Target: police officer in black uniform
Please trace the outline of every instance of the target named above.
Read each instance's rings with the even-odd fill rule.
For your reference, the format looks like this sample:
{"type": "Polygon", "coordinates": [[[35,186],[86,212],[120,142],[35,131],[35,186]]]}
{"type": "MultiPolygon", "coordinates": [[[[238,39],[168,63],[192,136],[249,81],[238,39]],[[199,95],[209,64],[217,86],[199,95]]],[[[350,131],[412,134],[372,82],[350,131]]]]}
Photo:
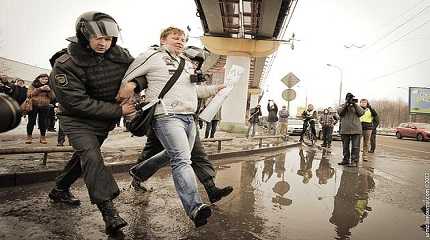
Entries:
{"type": "Polygon", "coordinates": [[[115,20],[109,15],[99,12],[87,12],[78,17],[76,24],[76,36],[68,39],[70,43],[65,54],[56,59],[50,78],[51,87],[55,92],[57,99],[60,104],[58,116],[59,115],[61,127],[68,138],[75,151],[72,157],[61,174],[56,178],[56,185],[49,194],[49,198],[56,202],[60,202],[72,205],[79,205],[80,201],[70,193],[70,187],[82,174],[88,190],[91,202],[97,205],[102,215],[106,225],[106,233],[110,235],[128,224],[120,217],[113,205],[112,200],[118,196],[120,191],[112,174],[104,164],[100,148],[107,136],[113,125],[122,115],[126,115],[135,111],[132,103],[126,102],[120,105],[114,100],[120,87],[122,78],[133,59],[127,50],[117,45],[116,42],[119,35],[119,28],[115,20]]]}

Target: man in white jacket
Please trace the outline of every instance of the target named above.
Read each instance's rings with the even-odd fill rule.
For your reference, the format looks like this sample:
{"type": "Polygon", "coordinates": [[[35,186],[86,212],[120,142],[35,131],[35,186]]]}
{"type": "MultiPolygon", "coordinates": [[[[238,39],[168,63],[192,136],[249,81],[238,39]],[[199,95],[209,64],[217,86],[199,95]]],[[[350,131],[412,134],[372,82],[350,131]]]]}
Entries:
{"type": "MultiPolygon", "coordinates": [[[[191,165],[191,150],[194,144],[196,131],[196,125],[193,116],[197,109],[197,99],[215,95],[225,85],[211,86],[196,85],[190,81],[190,76],[193,72],[193,64],[187,60],[184,69],[177,81],[157,105],[152,126],[154,132],[165,150],[145,161],[136,165],[130,170],[130,174],[138,180],[143,171],[145,163],[168,157],[170,160],[175,187],[187,214],[194,222],[196,227],[206,224],[211,212],[209,205],[203,203],[198,192],[196,178],[191,165]]],[[[181,59],[186,57],[182,55],[186,38],[184,33],[181,29],[170,27],[162,32],[160,38],[161,47],[157,49],[152,49],[140,55],[130,66],[124,78],[125,85],[123,91],[127,93],[136,88],[142,90],[147,82],[147,87],[145,91],[146,102],[158,101],[158,96],[170,77],[178,67],[181,59]],[[141,82],[139,77],[146,75],[146,82],[141,82]]]]}

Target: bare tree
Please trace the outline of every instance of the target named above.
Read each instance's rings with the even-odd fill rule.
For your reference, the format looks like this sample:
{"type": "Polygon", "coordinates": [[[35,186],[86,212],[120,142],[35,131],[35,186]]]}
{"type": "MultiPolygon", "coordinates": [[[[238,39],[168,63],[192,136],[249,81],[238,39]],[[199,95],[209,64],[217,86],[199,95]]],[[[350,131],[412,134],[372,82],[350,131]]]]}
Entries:
{"type": "Polygon", "coordinates": [[[408,103],[404,102],[399,97],[398,101],[385,99],[381,100],[371,100],[369,101],[371,105],[377,112],[379,116],[380,120],[380,127],[386,128],[390,128],[397,127],[400,123],[405,122],[409,122],[410,120],[408,105],[408,103]]]}

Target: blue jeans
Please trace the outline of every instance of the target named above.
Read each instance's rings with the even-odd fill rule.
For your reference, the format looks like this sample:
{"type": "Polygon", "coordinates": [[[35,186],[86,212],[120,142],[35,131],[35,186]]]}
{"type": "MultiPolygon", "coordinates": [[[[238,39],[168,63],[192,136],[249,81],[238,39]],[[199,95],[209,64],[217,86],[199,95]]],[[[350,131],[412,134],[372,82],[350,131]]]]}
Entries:
{"type": "Polygon", "coordinates": [[[187,215],[191,217],[191,212],[203,203],[198,192],[195,174],[191,166],[191,151],[194,144],[196,133],[196,126],[192,115],[165,115],[157,117],[156,116],[152,124],[153,129],[157,137],[163,146],[165,150],[157,154],[145,161],[140,163],[131,169],[137,177],[144,176],[146,171],[145,168],[148,167],[163,164],[166,159],[170,159],[171,169],[175,187],[187,215]]]}

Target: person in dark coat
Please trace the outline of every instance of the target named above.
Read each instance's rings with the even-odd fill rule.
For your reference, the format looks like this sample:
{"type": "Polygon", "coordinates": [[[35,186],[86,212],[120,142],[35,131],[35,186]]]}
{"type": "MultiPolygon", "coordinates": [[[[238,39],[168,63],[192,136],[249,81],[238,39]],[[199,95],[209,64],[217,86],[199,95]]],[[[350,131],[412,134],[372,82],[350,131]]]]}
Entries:
{"type": "Polygon", "coordinates": [[[28,90],[24,83],[24,80],[18,78],[14,87],[13,96],[13,97],[18,103],[20,105],[26,100],[27,96],[27,92],[28,90]]]}
{"type": "Polygon", "coordinates": [[[369,103],[368,108],[370,109],[372,116],[372,131],[370,139],[370,148],[369,153],[374,153],[374,152],[376,148],[376,141],[377,127],[378,127],[380,123],[380,119],[378,114],[374,108],[373,109],[369,103]]]}
{"type": "Polygon", "coordinates": [[[343,161],[337,164],[342,165],[348,165],[355,168],[358,164],[360,152],[360,140],[362,133],[362,126],[360,121],[360,117],[364,114],[364,110],[357,104],[358,100],[354,98],[354,95],[350,93],[346,93],[345,103],[341,105],[338,109],[338,113],[340,117],[340,132],[342,140],[343,154],[343,161]]]}
{"type": "Polygon", "coordinates": [[[213,119],[209,122],[206,123],[205,138],[211,137],[209,138],[214,138],[215,133],[218,125],[221,120],[221,108],[215,115],[213,119]]]}
{"type": "Polygon", "coordinates": [[[336,125],[339,119],[336,113],[331,112],[331,108],[327,108],[323,110],[323,114],[320,116],[319,121],[322,127],[323,141],[322,145],[320,146],[324,147],[331,148],[332,136],[334,126],[336,125]]]}
{"type": "Polygon", "coordinates": [[[256,107],[251,109],[250,112],[250,116],[248,120],[249,124],[249,125],[246,137],[248,138],[251,130],[252,128],[252,132],[251,137],[253,137],[255,136],[256,126],[259,121],[259,117],[262,116],[261,107],[261,105],[257,105],[256,107]]]}
{"type": "Polygon", "coordinates": [[[267,107],[268,115],[267,122],[268,120],[268,132],[270,135],[270,133],[273,129],[273,135],[276,135],[276,126],[279,119],[278,118],[278,108],[276,104],[273,100],[269,100],[268,103],[267,107]]]}
{"type": "Polygon", "coordinates": [[[28,89],[27,95],[31,97],[32,106],[32,110],[28,114],[27,133],[27,137],[25,143],[30,145],[32,142],[32,138],[33,130],[37,119],[40,132],[40,143],[47,144],[46,135],[47,126],[48,122],[48,106],[50,102],[54,99],[54,94],[48,84],[48,74],[39,74],[28,89]]]}
{"type": "Polygon", "coordinates": [[[122,79],[133,59],[127,50],[117,45],[116,42],[119,35],[119,28],[115,20],[109,15],[99,12],[87,12],[79,16],[76,25],[76,36],[68,39],[70,43],[65,54],[56,59],[50,78],[50,83],[55,92],[59,106],[58,115],[60,119],[61,128],[67,136],[75,152],[61,174],[57,177],[55,186],[49,194],[49,198],[55,202],[60,202],[72,205],[79,205],[80,201],[73,196],[70,191],[71,185],[82,175],[88,190],[91,203],[96,204],[102,215],[105,225],[106,233],[110,235],[127,225],[126,221],[120,217],[112,202],[120,193],[118,186],[111,172],[104,164],[100,148],[114,124],[120,117],[135,112],[132,102],[124,102],[120,105],[115,99],[121,84],[122,79]]]}

